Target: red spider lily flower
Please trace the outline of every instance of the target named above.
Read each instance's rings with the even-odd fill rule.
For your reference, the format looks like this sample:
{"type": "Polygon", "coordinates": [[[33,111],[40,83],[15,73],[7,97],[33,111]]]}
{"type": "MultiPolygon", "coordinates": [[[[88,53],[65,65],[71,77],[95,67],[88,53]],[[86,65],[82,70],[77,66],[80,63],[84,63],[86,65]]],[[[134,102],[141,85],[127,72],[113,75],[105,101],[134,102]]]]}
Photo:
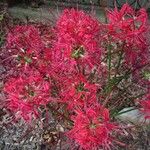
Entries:
{"type": "Polygon", "coordinates": [[[95,84],[90,83],[86,80],[84,76],[80,75],[77,75],[77,76],[66,80],[64,84],[62,89],[61,90],[61,101],[66,103],[68,105],[68,109],[71,110],[75,109],[76,108],[83,108],[85,104],[88,105],[92,105],[90,104],[96,103],[96,98],[97,90],[99,86],[95,84]]]}
{"type": "Polygon", "coordinates": [[[43,44],[40,37],[39,32],[34,26],[30,25],[23,25],[21,26],[16,26],[8,33],[7,38],[7,44],[8,48],[14,49],[12,48],[14,48],[18,50],[24,49],[23,50],[25,51],[29,49],[30,49],[36,53],[39,53],[43,48],[43,44]]]}
{"type": "Polygon", "coordinates": [[[16,121],[17,120],[19,119],[23,119],[27,122],[31,122],[34,118],[35,119],[39,117],[38,109],[29,103],[28,103],[21,101],[20,102],[17,98],[15,99],[15,98],[10,101],[9,102],[7,105],[7,108],[13,112],[14,112],[15,116],[16,121]]]}
{"type": "Polygon", "coordinates": [[[17,66],[25,66],[25,68],[31,64],[35,63],[37,60],[40,54],[40,53],[44,48],[44,44],[43,44],[40,36],[39,33],[38,29],[31,25],[23,25],[21,26],[16,26],[8,33],[7,38],[7,43],[6,47],[12,51],[16,57],[17,60],[19,65],[17,66]]]}
{"type": "Polygon", "coordinates": [[[124,45],[124,49],[126,54],[127,62],[131,62],[132,64],[142,53],[142,57],[145,50],[147,47],[147,41],[145,37],[145,34],[148,29],[147,23],[147,19],[148,17],[145,9],[141,9],[137,12],[134,11],[128,4],[124,4],[120,11],[119,11],[116,7],[114,11],[108,11],[108,17],[109,21],[108,28],[109,35],[114,38],[116,38],[123,43],[125,43],[124,45]]]}
{"type": "Polygon", "coordinates": [[[110,33],[116,37],[120,38],[124,40],[128,40],[128,42],[132,42],[129,40],[133,39],[138,42],[140,43],[142,42],[146,42],[143,39],[142,35],[139,35],[142,33],[146,31],[147,25],[146,27],[147,19],[147,14],[145,9],[141,9],[136,13],[128,4],[124,4],[120,11],[118,11],[116,7],[114,11],[108,11],[108,18],[110,22],[109,21],[108,27],[110,31],[110,33]]]}
{"type": "Polygon", "coordinates": [[[57,33],[61,39],[62,40],[67,43],[83,43],[88,41],[84,41],[88,39],[89,39],[89,43],[92,39],[93,40],[95,41],[98,33],[99,33],[99,27],[100,29],[99,22],[95,19],[94,19],[90,16],[86,14],[82,11],[77,11],[73,9],[70,10],[66,9],[66,11],[65,9],[57,22],[56,26],[57,30],[57,33]]]}
{"type": "Polygon", "coordinates": [[[146,97],[146,100],[142,100],[140,103],[142,107],[142,111],[145,115],[145,119],[150,119],[150,95],[149,93],[146,97]]]}
{"type": "Polygon", "coordinates": [[[69,138],[73,139],[78,144],[79,144],[82,149],[93,150],[100,148],[105,148],[107,149],[111,143],[111,136],[112,132],[116,129],[117,126],[112,123],[110,123],[109,114],[109,113],[108,109],[104,108],[103,108],[99,105],[95,106],[97,107],[86,108],[85,110],[81,111],[77,111],[77,115],[73,116],[72,118],[74,122],[74,126],[73,127],[69,132],[68,134],[69,138]]]}
{"type": "Polygon", "coordinates": [[[7,93],[8,102],[7,105],[8,109],[9,109],[17,114],[16,115],[20,114],[19,118],[21,117],[26,120],[30,120],[31,118],[31,114],[35,117],[37,117],[37,108],[42,105],[46,106],[45,105],[50,101],[50,84],[46,81],[39,75],[36,72],[36,77],[33,72],[29,72],[33,75],[32,76],[24,75],[21,76],[16,78],[12,78],[7,81],[4,88],[5,93],[7,93]]]}
{"type": "Polygon", "coordinates": [[[86,14],[82,11],[77,11],[73,9],[70,10],[66,9],[62,14],[57,22],[56,27],[57,40],[56,40],[54,48],[55,56],[61,56],[64,60],[65,61],[69,59],[71,65],[81,64],[85,67],[86,66],[92,67],[95,65],[99,65],[100,63],[101,50],[100,50],[98,42],[99,40],[99,36],[100,26],[98,21],[90,16],[86,14]]]}
{"type": "Polygon", "coordinates": [[[113,24],[114,24],[119,21],[119,22],[123,20],[123,18],[122,17],[128,14],[132,14],[130,15],[134,14],[134,12],[132,8],[127,4],[124,4],[120,11],[119,11],[117,7],[115,7],[114,11],[108,11],[107,17],[108,17],[110,22],[113,24]]]}

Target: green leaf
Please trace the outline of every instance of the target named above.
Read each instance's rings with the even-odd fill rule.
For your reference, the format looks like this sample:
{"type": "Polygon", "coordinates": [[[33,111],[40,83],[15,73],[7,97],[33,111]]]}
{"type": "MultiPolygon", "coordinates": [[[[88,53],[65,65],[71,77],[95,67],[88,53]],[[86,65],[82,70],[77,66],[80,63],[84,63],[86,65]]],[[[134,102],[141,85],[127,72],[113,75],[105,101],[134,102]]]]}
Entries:
{"type": "Polygon", "coordinates": [[[114,117],[118,116],[125,113],[135,110],[137,108],[131,107],[133,108],[130,108],[124,111],[115,112],[111,115],[114,117]]]}
{"type": "Polygon", "coordinates": [[[119,83],[123,78],[123,76],[119,76],[117,77],[113,77],[113,78],[109,80],[109,83],[106,87],[104,91],[106,92],[104,93],[110,93],[112,91],[113,87],[119,84],[119,83]]]}

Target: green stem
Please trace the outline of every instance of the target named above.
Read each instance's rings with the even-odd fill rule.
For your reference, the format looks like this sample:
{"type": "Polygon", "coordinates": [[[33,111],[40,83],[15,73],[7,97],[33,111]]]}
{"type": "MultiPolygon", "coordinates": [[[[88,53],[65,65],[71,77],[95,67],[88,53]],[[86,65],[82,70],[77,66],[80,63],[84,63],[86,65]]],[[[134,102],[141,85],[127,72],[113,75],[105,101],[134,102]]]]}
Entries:
{"type": "Polygon", "coordinates": [[[120,67],[123,56],[124,52],[123,54],[123,49],[120,53],[119,58],[117,65],[115,69],[116,69],[116,71],[115,78],[118,72],[119,67],[120,67]]]}
{"type": "Polygon", "coordinates": [[[108,84],[109,84],[111,77],[111,48],[112,50],[111,45],[109,45],[108,48],[108,55],[107,59],[108,67],[108,84]]]}

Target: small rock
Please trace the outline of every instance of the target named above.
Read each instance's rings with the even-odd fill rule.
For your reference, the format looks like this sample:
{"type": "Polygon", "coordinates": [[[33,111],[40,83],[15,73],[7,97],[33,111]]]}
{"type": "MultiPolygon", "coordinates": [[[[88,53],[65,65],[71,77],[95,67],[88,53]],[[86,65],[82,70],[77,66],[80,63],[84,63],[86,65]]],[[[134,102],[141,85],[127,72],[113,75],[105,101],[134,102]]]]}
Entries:
{"type": "Polygon", "coordinates": [[[129,122],[139,125],[140,124],[144,124],[142,123],[146,124],[150,124],[150,120],[145,120],[145,118],[144,114],[142,114],[140,110],[136,109],[133,108],[135,107],[128,107],[130,108],[125,108],[118,113],[121,115],[117,115],[116,118],[124,122],[129,122]],[[124,112],[126,113],[123,113],[124,112]]]}

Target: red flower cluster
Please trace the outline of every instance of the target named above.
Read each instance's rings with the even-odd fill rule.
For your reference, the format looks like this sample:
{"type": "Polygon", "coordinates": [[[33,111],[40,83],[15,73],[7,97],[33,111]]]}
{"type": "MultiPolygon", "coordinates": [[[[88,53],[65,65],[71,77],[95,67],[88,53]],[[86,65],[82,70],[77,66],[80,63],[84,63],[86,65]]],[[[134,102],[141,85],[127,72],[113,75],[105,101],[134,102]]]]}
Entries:
{"type": "Polygon", "coordinates": [[[124,48],[128,62],[130,62],[129,61],[133,63],[138,57],[139,56],[141,57],[145,51],[147,46],[147,40],[144,35],[148,29],[147,28],[147,17],[148,17],[145,9],[141,9],[137,12],[135,12],[128,4],[124,4],[120,11],[119,11],[116,7],[114,11],[108,11],[108,15],[107,15],[109,20],[108,29],[108,34],[113,37],[111,38],[117,39],[124,44],[124,48]]]}
{"type": "Polygon", "coordinates": [[[96,97],[98,86],[99,85],[89,83],[85,78],[85,77],[81,75],[78,75],[73,78],[69,79],[68,78],[64,84],[64,88],[62,88],[61,95],[61,101],[67,103],[69,110],[79,109],[80,107],[80,109],[84,108],[85,105],[93,105],[91,104],[96,103],[96,97]]]}
{"type": "Polygon", "coordinates": [[[7,39],[7,43],[8,47],[12,49],[14,48],[14,49],[26,51],[27,50],[31,50],[36,53],[38,53],[42,50],[44,46],[41,41],[41,37],[40,37],[38,29],[31,25],[24,25],[22,26],[15,26],[8,34],[7,39]]]}
{"type": "Polygon", "coordinates": [[[109,26],[110,33],[114,36],[120,38],[118,39],[126,40],[127,43],[132,43],[133,41],[137,43],[136,44],[140,45],[142,42],[142,44],[146,44],[145,40],[143,36],[143,32],[147,31],[146,30],[147,14],[145,9],[141,9],[136,13],[128,4],[124,4],[120,11],[119,12],[117,8],[116,7],[114,11],[108,11],[108,17],[109,21],[110,21],[108,26],[109,26]]]}
{"type": "Polygon", "coordinates": [[[39,56],[41,52],[44,48],[44,44],[43,44],[41,39],[40,34],[37,28],[36,28],[32,25],[26,25],[22,26],[16,26],[8,33],[7,38],[7,48],[11,50],[16,56],[17,61],[19,66],[24,67],[25,65],[25,68],[30,65],[35,63],[37,59],[40,59],[39,56]]]}
{"type": "Polygon", "coordinates": [[[74,68],[73,66],[78,64],[85,68],[92,68],[95,66],[99,66],[100,62],[101,51],[99,45],[99,38],[100,26],[98,21],[92,17],[86,14],[82,11],[77,11],[73,9],[69,10],[65,9],[67,10],[64,10],[58,21],[57,20],[56,29],[57,39],[54,46],[55,52],[55,57],[56,57],[60,60],[64,61],[63,64],[67,61],[69,62],[69,66],[67,63],[66,69],[69,68],[68,71],[70,68],[74,68]]]}
{"type": "MultiPolygon", "coordinates": [[[[17,59],[21,68],[15,67],[19,73],[18,77],[10,78],[5,84],[4,90],[7,95],[7,108],[14,112],[17,118],[22,118],[29,122],[34,118],[36,118],[41,115],[38,111],[41,106],[47,107],[52,105],[65,106],[67,105],[68,116],[73,116],[68,119],[73,121],[74,125],[68,133],[68,137],[75,141],[82,149],[93,150],[99,148],[108,149],[113,140],[112,137],[113,132],[118,128],[110,120],[109,110],[104,107],[108,101],[113,93],[113,89],[117,90],[117,86],[122,79],[126,79],[129,72],[127,69],[127,75],[118,73],[120,65],[124,60],[124,52],[130,59],[132,61],[136,59],[139,60],[139,55],[146,50],[147,46],[144,34],[146,30],[146,22],[147,16],[146,11],[142,9],[136,14],[131,7],[125,4],[120,11],[116,9],[108,12],[109,23],[106,27],[108,32],[104,32],[105,28],[101,30],[101,24],[91,16],[86,14],[82,11],[78,11],[74,9],[65,9],[53,29],[49,30],[54,32],[49,36],[47,34],[49,27],[48,28],[44,26],[44,28],[31,25],[17,26],[8,34],[7,41],[7,47],[17,55],[17,59]],[[113,51],[102,53],[101,42],[102,42],[113,51]],[[102,73],[101,66],[102,64],[109,73],[109,79],[101,79],[101,75],[107,77],[106,71],[102,73]],[[114,46],[115,45],[119,51],[117,56],[114,46]],[[120,59],[117,65],[115,63],[119,55],[119,59],[120,59]],[[104,42],[102,36],[103,34],[106,40],[104,42]],[[107,66],[106,62],[108,62],[108,69],[104,66],[107,66]],[[100,96],[103,100],[98,100],[100,96]],[[104,105],[99,103],[104,101],[104,105]],[[123,53],[119,54],[121,49],[123,53]],[[102,56],[102,54],[106,54],[107,56],[102,56]],[[114,52],[116,55],[112,56],[114,52]]],[[[149,118],[149,101],[143,101],[141,104],[148,115],[147,118],[149,118]]],[[[60,114],[65,110],[62,110],[55,114],[60,114]]],[[[55,110],[60,110],[61,107],[55,110]]]]}
{"type": "Polygon", "coordinates": [[[51,88],[49,83],[42,78],[37,72],[37,74],[33,74],[36,72],[33,72],[32,76],[28,76],[29,74],[14,78],[9,79],[5,85],[4,91],[8,94],[8,98],[7,107],[15,113],[16,113],[17,118],[21,118],[22,117],[27,121],[31,121],[33,116],[35,119],[38,115],[38,108],[40,105],[44,105],[45,106],[50,100],[50,92],[51,88]]]}
{"type": "Polygon", "coordinates": [[[72,117],[74,122],[74,126],[72,130],[69,131],[68,136],[73,139],[74,139],[76,143],[80,145],[82,149],[90,150],[94,150],[100,148],[109,148],[109,146],[112,140],[111,139],[112,132],[116,129],[116,126],[114,124],[110,123],[109,114],[109,113],[108,109],[102,107],[98,105],[99,106],[87,108],[77,112],[77,115],[72,117]]]}

